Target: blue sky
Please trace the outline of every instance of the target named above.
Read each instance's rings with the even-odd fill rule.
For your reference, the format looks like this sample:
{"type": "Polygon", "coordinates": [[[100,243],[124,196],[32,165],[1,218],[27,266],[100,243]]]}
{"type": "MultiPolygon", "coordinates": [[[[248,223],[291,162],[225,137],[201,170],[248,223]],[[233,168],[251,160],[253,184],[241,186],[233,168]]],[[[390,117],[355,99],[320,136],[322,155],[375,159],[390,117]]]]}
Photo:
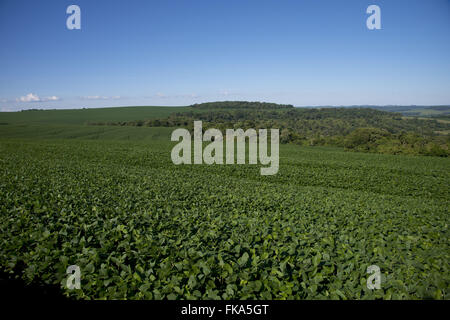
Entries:
{"type": "Polygon", "coordinates": [[[450,103],[450,0],[397,0],[393,1],[337,0],[271,0],[214,0],[108,1],[98,0],[44,1],[0,0],[0,111],[34,108],[70,108],[139,105],[184,105],[208,101],[237,100],[267,101],[305,106],[315,105],[400,104],[434,105],[450,103]],[[76,3],[81,9],[81,30],[67,30],[66,25],[66,7],[76,3]],[[366,26],[367,8],[371,3],[381,7],[381,30],[368,30],[366,26]]]}

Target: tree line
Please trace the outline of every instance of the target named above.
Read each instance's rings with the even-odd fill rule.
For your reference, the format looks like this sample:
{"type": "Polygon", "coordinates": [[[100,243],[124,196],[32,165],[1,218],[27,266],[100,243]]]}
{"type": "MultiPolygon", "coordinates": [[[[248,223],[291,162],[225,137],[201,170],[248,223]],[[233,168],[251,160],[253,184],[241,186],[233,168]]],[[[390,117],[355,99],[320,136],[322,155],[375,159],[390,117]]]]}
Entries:
{"type": "Polygon", "coordinates": [[[366,108],[297,108],[287,105],[278,105],[267,103],[236,101],[238,102],[218,102],[193,105],[191,111],[175,113],[165,118],[119,122],[93,123],[89,124],[100,125],[139,126],[160,127],[183,127],[193,131],[193,122],[200,119],[203,123],[203,129],[214,128],[221,130],[241,128],[245,130],[249,128],[259,129],[274,128],[280,129],[280,142],[311,146],[334,146],[343,147],[348,150],[393,154],[429,155],[446,157],[449,155],[450,137],[446,134],[450,129],[449,123],[433,120],[423,120],[415,118],[405,118],[399,113],[389,112],[366,108]]]}

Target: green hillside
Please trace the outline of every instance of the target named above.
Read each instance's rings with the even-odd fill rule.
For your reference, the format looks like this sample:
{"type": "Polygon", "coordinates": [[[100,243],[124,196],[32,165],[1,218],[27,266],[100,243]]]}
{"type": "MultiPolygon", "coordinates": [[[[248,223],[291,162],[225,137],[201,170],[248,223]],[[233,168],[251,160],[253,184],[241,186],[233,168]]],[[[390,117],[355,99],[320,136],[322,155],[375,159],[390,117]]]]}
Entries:
{"type": "Polygon", "coordinates": [[[57,110],[29,110],[18,112],[0,112],[0,124],[4,125],[7,124],[77,124],[75,125],[86,124],[87,122],[106,121],[129,121],[141,119],[149,119],[167,116],[174,112],[181,112],[191,109],[186,107],[167,107],[145,106],[143,107],[126,107],[104,108],[97,108],[57,110]]]}
{"type": "Polygon", "coordinates": [[[67,139],[102,140],[148,140],[164,138],[165,139],[170,139],[170,135],[173,129],[169,128],[159,127],[155,128],[145,127],[93,126],[83,125],[51,124],[32,124],[28,125],[24,124],[15,124],[13,125],[6,125],[0,126],[0,136],[5,139],[8,138],[31,139],[67,139]]]}
{"type": "Polygon", "coordinates": [[[173,113],[187,111],[192,108],[187,107],[128,107],[106,108],[59,110],[30,110],[18,112],[0,112],[0,137],[4,138],[37,139],[86,139],[90,140],[94,139],[125,140],[134,139],[132,140],[153,139],[161,137],[165,138],[170,137],[171,128],[159,128],[111,127],[88,125],[91,123],[107,121],[119,122],[122,121],[131,121],[144,118],[149,119],[155,119],[168,116],[173,113]]]}

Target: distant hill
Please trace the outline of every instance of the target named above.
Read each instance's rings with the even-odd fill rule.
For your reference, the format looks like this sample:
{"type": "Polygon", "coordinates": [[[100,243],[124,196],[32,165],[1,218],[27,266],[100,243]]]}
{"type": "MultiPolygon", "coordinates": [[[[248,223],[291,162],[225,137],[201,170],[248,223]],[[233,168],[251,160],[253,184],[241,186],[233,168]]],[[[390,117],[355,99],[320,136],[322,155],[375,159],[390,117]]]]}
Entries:
{"type": "Polygon", "coordinates": [[[211,102],[196,104],[189,106],[198,109],[206,109],[210,110],[215,109],[276,109],[293,108],[295,107],[292,105],[261,102],[237,101],[222,101],[218,102],[211,102]]]}
{"type": "Polygon", "coordinates": [[[385,111],[402,113],[401,114],[406,116],[429,117],[450,117],[450,106],[375,106],[370,108],[385,111]]]}

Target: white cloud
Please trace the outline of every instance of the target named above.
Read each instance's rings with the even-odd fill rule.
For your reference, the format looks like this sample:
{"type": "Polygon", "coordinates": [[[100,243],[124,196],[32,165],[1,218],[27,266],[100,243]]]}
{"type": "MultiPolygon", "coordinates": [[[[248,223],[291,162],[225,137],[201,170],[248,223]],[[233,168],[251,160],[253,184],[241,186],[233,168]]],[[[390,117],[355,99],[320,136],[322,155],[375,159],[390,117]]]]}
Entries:
{"type": "Polygon", "coordinates": [[[44,97],[42,98],[37,95],[37,94],[30,93],[25,96],[22,96],[16,99],[17,102],[38,102],[55,101],[59,101],[60,99],[59,97],[55,96],[44,97]]]}
{"type": "Polygon", "coordinates": [[[86,96],[82,97],[83,99],[90,100],[95,100],[106,99],[106,97],[98,96],[86,96]]]}
{"type": "Polygon", "coordinates": [[[56,101],[60,100],[60,98],[56,96],[49,96],[51,97],[47,97],[46,100],[49,101],[56,101]]]}
{"type": "Polygon", "coordinates": [[[82,99],[89,100],[117,100],[123,98],[120,96],[104,96],[96,95],[94,96],[85,96],[81,97],[82,99]]]}
{"type": "Polygon", "coordinates": [[[20,96],[22,97],[15,99],[19,102],[38,102],[42,100],[36,95],[32,93],[30,93],[25,96],[20,96]]]}

